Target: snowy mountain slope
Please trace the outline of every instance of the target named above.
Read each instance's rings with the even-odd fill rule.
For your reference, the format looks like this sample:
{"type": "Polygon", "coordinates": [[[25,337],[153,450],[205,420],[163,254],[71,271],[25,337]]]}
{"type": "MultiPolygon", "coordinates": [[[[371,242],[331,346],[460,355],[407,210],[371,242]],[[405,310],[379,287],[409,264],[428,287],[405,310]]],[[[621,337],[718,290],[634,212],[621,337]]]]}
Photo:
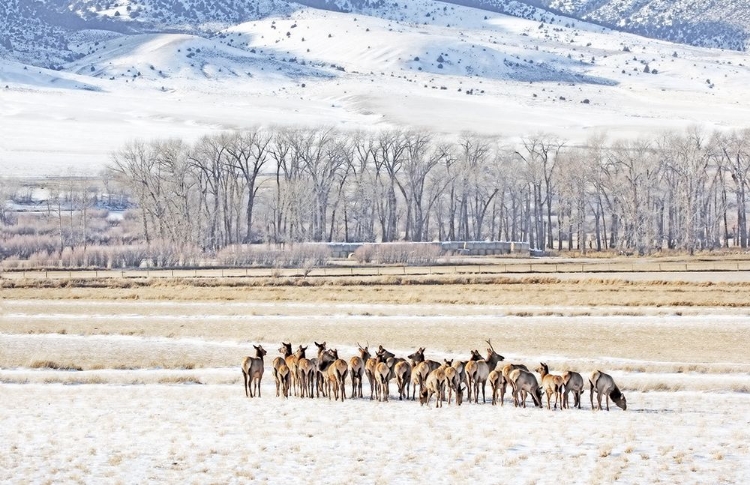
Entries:
{"type": "Polygon", "coordinates": [[[609,27],[641,35],[700,46],[743,50],[747,47],[750,34],[750,0],[719,1],[711,0],[528,0],[529,3],[573,17],[596,22],[609,27]]]}
{"type": "MultiPolygon", "coordinates": [[[[0,3],[0,56],[39,66],[57,69],[64,63],[77,59],[81,54],[75,45],[80,33],[94,30],[121,33],[183,33],[210,35],[235,24],[276,16],[286,16],[302,7],[369,15],[393,21],[402,20],[409,16],[413,2],[401,3],[382,0],[261,0],[250,2],[243,0],[6,0],[0,3]]],[[[557,16],[548,9],[571,18],[556,18],[562,24],[570,25],[574,18],[588,20],[608,27],[651,37],[702,46],[744,50],[750,31],[750,0],[729,2],[681,0],[443,0],[434,2],[433,13],[425,12],[425,17],[414,22],[429,22],[442,13],[453,13],[452,5],[460,5],[501,13],[529,20],[552,21],[557,16]]],[[[446,25],[457,22],[448,18],[446,25]]]]}
{"type": "Polygon", "coordinates": [[[699,124],[709,129],[743,127],[750,118],[750,59],[744,53],[703,49],[653,40],[549,14],[530,20],[429,0],[416,0],[397,11],[368,3],[367,13],[323,10],[298,5],[283,13],[232,24],[212,32],[172,33],[121,33],[99,30],[78,31],[69,45],[73,58],[52,70],[10,61],[0,62],[0,165],[6,173],[56,173],[70,166],[98,171],[109,159],[110,153],[134,138],[179,137],[191,141],[211,131],[241,128],[254,124],[333,125],[347,130],[415,126],[451,136],[466,130],[513,139],[546,131],[576,144],[597,132],[608,132],[611,137],[630,137],[699,124]]]}

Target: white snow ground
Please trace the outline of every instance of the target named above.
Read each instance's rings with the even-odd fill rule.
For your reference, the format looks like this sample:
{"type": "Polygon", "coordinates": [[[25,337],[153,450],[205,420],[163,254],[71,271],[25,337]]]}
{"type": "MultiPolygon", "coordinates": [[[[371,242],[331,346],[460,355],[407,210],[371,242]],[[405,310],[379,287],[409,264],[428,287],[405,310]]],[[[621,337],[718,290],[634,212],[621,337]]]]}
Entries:
{"type": "Polygon", "coordinates": [[[535,311],[540,308],[472,305],[361,305],[261,302],[71,301],[5,300],[0,308],[0,361],[17,363],[0,370],[0,483],[144,483],[154,482],[229,483],[299,481],[310,483],[417,483],[560,483],[747,483],[750,478],[750,365],[744,352],[748,321],[745,309],[691,308],[644,308],[641,314],[617,315],[618,307],[556,307],[560,316],[512,317],[513,310],[535,311]],[[569,367],[584,374],[598,368],[610,372],[628,397],[628,411],[593,412],[585,392],[582,410],[515,409],[507,397],[504,407],[482,404],[425,408],[414,402],[399,402],[393,385],[390,403],[370,402],[367,382],[364,386],[365,398],[333,403],[327,399],[276,398],[270,367],[282,332],[291,332],[297,344],[305,333],[324,338],[346,358],[354,354],[352,328],[383,343],[398,355],[407,355],[416,341],[428,347],[428,358],[467,357],[466,347],[485,338],[462,334],[482,320],[494,321],[493,342],[509,361],[531,364],[546,360],[555,372],[569,367]],[[651,358],[616,357],[609,341],[598,344],[602,354],[531,340],[518,352],[504,352],[511,341],[507,329],[528,330],[580,341],[596,327],[616,328],[623,333],[644,329],[652,335],[674,334],[694,328],[706,335],[735,331],[737,346],[719,354],[684,351],[695,342],[661,342],[661,346],[676,346],[678,359],[660,358],[667,349],[650,349],[651,358]],[[238,364],[259,340],[268,351],[261,399],[245,398],[238,364]],[[33,362],[46,360],[85,367],[83,371],[36,369],[33,362]]]}
{"type": "Polygon", "coordinates": [[[264,379],[263,398],[246,399],[240,385],[120,385],[0,384],[2,396],[0,444],[0,480],[5,482],[44,483],[82,482],[143,483],[155,482],[227,483],[303,481],[307,483],[506,483],[614,483],[747,483],[750,478],[750,398],[747,394],[687,392],[628,393],[629,411],[591,412],[586,394],[582,410],[553,411],[470,404],[427,409],[414,402],[350,400],[340,403],[324,399],[276,398],[269,378],[264,379]]]}
{"type": "Polygon", "coordinates": [[[465,130],[501,135],[511,140],[547,131],[575,144],[602,132],[613,138],[652,135],[662,130],[700,125],[707,130],[745,127],[750,116],[750,58],[744,53],[688,47],[615,32],[560,17],[550,24],[460,7],[419,0],[398,11],[338,13],[302,8],[287,16],[274,17],[235,26],[210,39],[182,34],[155,34],[108,38],[92,34],[91,42],[81,41],[81,52],[95,51],[57,72],[0,60],[0,167],[4,175],[48,175],[95,172],[107,164],[111,154],[129,140],[174,137],[194,140],[207,133],[256,125],[334,125],[346,130],[415,126],[453,135],[465,130]],[[646,64],[658,74],[643,73],[646,64]]]}

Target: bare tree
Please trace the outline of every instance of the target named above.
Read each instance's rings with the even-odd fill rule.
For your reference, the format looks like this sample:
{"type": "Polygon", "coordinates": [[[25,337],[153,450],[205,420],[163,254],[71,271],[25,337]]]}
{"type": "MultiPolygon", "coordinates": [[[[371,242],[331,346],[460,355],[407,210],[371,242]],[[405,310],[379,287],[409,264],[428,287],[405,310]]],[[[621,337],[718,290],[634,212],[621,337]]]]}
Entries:
{"type": "MultiPolygon", "coordinates": [[[[750,187],[750,128],[725,134],[715,134],[713,142],[719,161],[719,168],[729,174],[736,200],[737,210],[737,223],[736,234],[740,247],[748,248],[747,205],[747,191],[750,187]]],[[[725,238],[728,232],[726,214],[724,214],[725,238]]]]}
{"type": "Polygon", "coordinates": [[[251,242],[252,234],[253,211],[259,187],[258,178],[263,168],[269,159],[273,137],[271,133],[261,128],[256,127],[240,132],[235,132],[229,136],[226,151],[227,164],[240,172],[245,182],[246,201],[245,210],[245,218],[246,230],[243,242],[251,242]]]}

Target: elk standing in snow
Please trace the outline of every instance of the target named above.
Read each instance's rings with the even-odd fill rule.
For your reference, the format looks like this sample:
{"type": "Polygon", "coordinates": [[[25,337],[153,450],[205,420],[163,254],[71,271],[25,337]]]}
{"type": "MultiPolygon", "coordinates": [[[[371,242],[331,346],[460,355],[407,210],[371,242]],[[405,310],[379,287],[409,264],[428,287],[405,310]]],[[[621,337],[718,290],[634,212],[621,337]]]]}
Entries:
{"type": "Polygon", "coordinates": [[[263,356],[266,355],[266,351],[260,346],[254,346],[256,353],[256,357],[245,357],[242,363],[243,380],[246,394],[246,397],[254,397],[255,391],[256,389],[258,397],[261,397],[260,385],[264,369],[264,363],[263,356]]]}
{"type": "Polygon", "coordinates": [[[422,405],[427,404],[429,408],[429,402],[433,394],[436,395],[437,402],[436,407],[442,407],[442,403],[445,385],[445,371],[443,367],[439,367],[433,371],[428,375],[423,388],[420,389],[420,404],[422,405]]]}
{"type": "Polygon", "coordinates": [[[568,394],[572,391],[574,398],[574,407],[581,409],[581,395],[583,394],[585,385],[582,377],[579,373],[571,371],[567,371],[562,374],[564,384],[563,399],[563,404],[565,408],[569,408],[568,394]]]}
{"type": "Polygon", "coordinates": [[[557,409],[559,403],[561,410],[562,408],[562,397],[564,382],[562,376],[550,374],[548,366],[546,363],[540,363],[540,367],[535,370],[541,375],[542,386],[547,398],[548,405],[548,409],[550,409],[550,403],[551,395],[555,394],[555,409],[557,409]]]}
{"type": "Polygon", "coordinates": [[[596,389],[597,395],[598,409],[602,410],[601,402],[603,394],[606,398],[606,408],[609,412],[609,400],[611,399],[621,409],[626,410],[627,406],[625,397],[621,392],[610,375],[597,370],[593,372],[589,379],[590,387],[590,396],[592,409],[594,409],[593,400],[593,394],[596,389]]]}
{"type": "Polygon", "coordinates": [[[362,382],[365,372],[366,363],[370,356],[366,347],[364,348],[359,344],[357,342],[360,354],[359,356],[354,356],[350,359],[349,364],[352,386],[352,391],[351,398],[357,397],[361,398],[363,397],[362,388],[362,382]]]}
{"type": "Polygon", "coordinates": [[[531,394],[533,400],[537,407],[543,407],[541,399],[542,393],[536,378],[532,373],[522,369],[513,369],[509,375],[509,379],[513,384],[514,404],[516,407],[521,406],[525,408],[527,393],[531,394]]]}

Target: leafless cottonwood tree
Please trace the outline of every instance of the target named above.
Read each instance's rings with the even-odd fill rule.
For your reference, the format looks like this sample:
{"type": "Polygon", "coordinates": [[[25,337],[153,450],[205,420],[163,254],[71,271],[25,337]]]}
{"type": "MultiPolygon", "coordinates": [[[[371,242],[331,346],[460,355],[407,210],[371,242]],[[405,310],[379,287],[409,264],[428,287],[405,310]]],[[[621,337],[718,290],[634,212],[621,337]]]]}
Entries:
{"type": "MultiPolygon", "coordinates": [[[[577,147],[547,134],[534,134],[514,145],[499,138],[466,133],[450,140],[424,131],[399,128],[367,132],[346,132],[328,127],[306,128],[253,127],[247,130],[208,135],[191,144],[178,140],[134,141],[112,155],[111,173],[136,203],[144,241],[166,240],[174,244],[193,244],[212,252],[231,245],[263,240],[282,244],[311,241],[405,241],[502,239],[528,242],[534,250],[611,250],[646,253],[668,247],[690,252],[729,244],[748,245],[746,211],[750,161],[750,130],[707,134],[696,128],[637,139],[610,140],[598,134],[577,147]]],[[[70,244],[63,236],[60,247],[70,244]]]]}

